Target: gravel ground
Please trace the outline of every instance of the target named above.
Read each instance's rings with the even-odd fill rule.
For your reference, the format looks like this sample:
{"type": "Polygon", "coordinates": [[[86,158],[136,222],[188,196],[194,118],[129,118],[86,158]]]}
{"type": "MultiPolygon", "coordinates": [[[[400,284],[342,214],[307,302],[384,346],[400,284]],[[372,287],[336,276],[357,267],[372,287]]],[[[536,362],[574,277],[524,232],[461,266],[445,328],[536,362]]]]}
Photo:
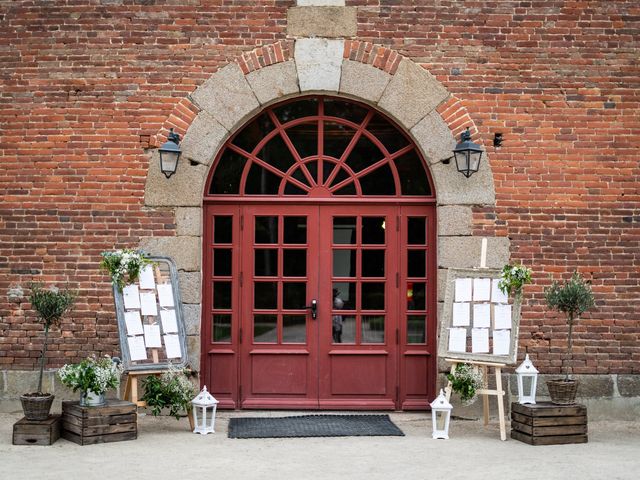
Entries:
{"type": "Polygon", "coordinates": [[[229,418],[236,416],[286,416],[297,412],[219,412],[215,434],[205,436],[190,434],[187,420],[141,415],[138,420],[138,440],[132,441],[83,446],[61,439],[51,446],[11,446],[12,426],[22,415],[16,414],[0,414],[0,479],[82,479],[188,479],[205,475],[217,479],[340,479],[483,479],[487,478],[522,479],[640,479],[640,422],[610,422],[598,421],[589,423],[589,444],[532,446],[510,439],[500,442],[497,422],[485,427],[478,421],[452,420],[449,440],[434,440],[430,438],[431,426],[430,417],[423,413],[390,413],[391,418],[405,433],[405,437],[346,437],[278,439],[229,439],[226,435],[229,418]]]}

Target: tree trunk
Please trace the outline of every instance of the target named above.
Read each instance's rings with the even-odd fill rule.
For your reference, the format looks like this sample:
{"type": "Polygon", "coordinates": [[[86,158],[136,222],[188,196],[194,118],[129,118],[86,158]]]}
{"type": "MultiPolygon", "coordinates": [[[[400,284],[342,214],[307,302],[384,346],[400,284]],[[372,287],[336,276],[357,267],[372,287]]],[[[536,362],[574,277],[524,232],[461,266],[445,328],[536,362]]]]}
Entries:
{"type": "Polygon", "coordinates": [[[565,372],[565,381],[569,381],[569,371],[571,363],[573,342],[572,335],[574,320],[574,315],[569,313],[568,320],[569,327],[568,334],[568,350],[567,357],[568,355],[568,360],[565,372]]]}
{"type": "Polygon", "coordinates": [[[44,344],[40,361],[39,377],[38,384],[37,392],[42,394],[42,382],[46,356],[48,339],[49,326],[47,323],[45,326],[45,333],[44,344]]]}

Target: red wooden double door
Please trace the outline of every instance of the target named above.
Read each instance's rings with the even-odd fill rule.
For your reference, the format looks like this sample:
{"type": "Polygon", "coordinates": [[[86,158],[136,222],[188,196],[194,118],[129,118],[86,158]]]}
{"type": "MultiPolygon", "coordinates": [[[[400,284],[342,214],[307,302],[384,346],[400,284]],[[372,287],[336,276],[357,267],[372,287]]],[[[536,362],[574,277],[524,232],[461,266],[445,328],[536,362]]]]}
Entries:
{"type": "Polygon", "coordinates": [[[307,408],[400,409],[425,408],[435,392],[435,195],[425,160],[406,133],[381,113],[368,106],[342,98],[312,95],[293,99],[267,108],[234,134],[216,156],[205,193],[205,221],[203,267],[202,380],[226,408],[307,408]]]}
{"type": "Polygon", "coordinates": [[[207,209],[207,298],[203,360],[206,382],[225,408],[426,409],[427,399],[433,396],[434,368],[434,314],[432,310],[434,290],[432,241],[434,226],[433,206],[340,205],[271,205],[212,206],[207,209]]]}

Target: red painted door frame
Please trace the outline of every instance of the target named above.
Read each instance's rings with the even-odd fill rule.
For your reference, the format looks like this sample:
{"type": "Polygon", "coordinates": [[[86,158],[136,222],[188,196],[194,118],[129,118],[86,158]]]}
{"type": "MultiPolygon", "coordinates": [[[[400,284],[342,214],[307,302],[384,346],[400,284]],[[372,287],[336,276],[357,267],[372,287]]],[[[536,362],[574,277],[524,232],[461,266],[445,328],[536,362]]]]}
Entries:
{"type": "Polygon", "coordinates": [[[436,250],[435,195],[425,162],[414,143],[394,122],[365,104],[326,96],[304,96],[269,107],[231,137],[215,158],[204,200],[203,308],[201,362],[202,380],[219,399],[221,408],[300,408],[425,409],[435,394],[436,368],[436,250]],[[308,248],[304,278],[307,302],[315,297],[319,304],[318,320],[306,320],[304,341],[284,329],[284,324],[301,326],[302,305],[285,307],[280,284],[301,280],[287,277],[282,258],[285,249],[308,248]],[[262,245],[253,236],[255,216],[306,216],[310,223],[308,244],[291,247],[283,243],[280,230],[275,244],[262,245]],[[337,244],[331,236],[333,217],[352,216],[360,229],[363,217],[383,217],[387,234],[384,246],[366,244],[358,232],[351,247],[337,244]],[[335,251],[353,249],[357,261],[346,279],[332,271],[335,251]],[[348,342],[332,336],[332,317],[342,318],[355,332],[348,342]],[[351,304],[342,312],[336,309],[332,291],[341,285],[346,296],[348,286],[351,304]],[[364,255],[380,268],[381,248],[384,252],[384,272],[363,275],[364,255]],[[273,289],[272,301],[258,305],[253,301],[256,287],[264,300],[264,288],[273,289]],[[254,272],[256,249],[262,257],[268,271],[254,272]],[[362,304],[364,296],[385,298],[383,304],[362,304]]]}

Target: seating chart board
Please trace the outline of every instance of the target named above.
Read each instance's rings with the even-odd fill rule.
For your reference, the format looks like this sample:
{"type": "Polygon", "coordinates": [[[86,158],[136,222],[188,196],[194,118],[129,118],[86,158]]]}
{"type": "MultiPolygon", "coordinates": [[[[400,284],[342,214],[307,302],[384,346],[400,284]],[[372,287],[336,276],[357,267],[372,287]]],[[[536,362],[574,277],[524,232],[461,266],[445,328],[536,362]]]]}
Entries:
{"type": "Polygon", "coordinates": [[[509,298],[498,289],[501,271],[488,269],[448,269],[444,304],[440,324],[439,357],[469,361],[490,362],[512,364],[516,362],[521,305],[519,296],[510,304],[509,298]]]}
{"type": "Polygon", "coordinates": [[[128,371],[137,371],[166,369],[171,365],[179,367],[185,366],[187,362],[186,337],[181,305],[176,266],[169,257],[149,257],[154,263],[145,267],[136,283],[126,286],[121,292],[115,285],[113,288],[119,331],[120,344],[124,368],[128,371]]]}

